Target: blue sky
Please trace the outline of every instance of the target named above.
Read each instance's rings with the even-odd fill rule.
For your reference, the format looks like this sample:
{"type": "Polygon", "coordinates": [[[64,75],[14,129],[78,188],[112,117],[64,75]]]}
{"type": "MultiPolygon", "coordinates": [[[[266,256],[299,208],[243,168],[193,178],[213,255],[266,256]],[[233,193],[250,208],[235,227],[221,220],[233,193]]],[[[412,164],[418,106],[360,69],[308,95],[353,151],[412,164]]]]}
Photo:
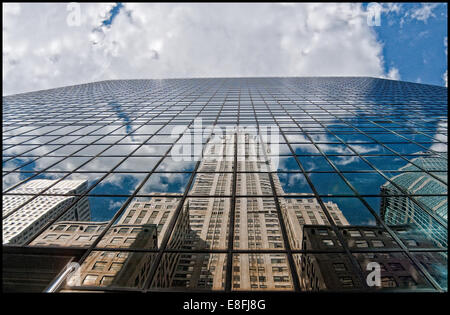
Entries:
{"type": "Polygon", "coordinates": [[[104,20],[103,19],[102,24],[107,26],[112,24],[112,23],[114,19],[123,7],[123,5],[121,2],[117,2],[111,9],[109,12],[109,16],[104,20]]]}
{"type": "Polygon", "coordinates": [[[397,67],[401,80],[438,85],[443,85],[442,75],[447,69],[447,59],[445,41],[447,37],[447,3],[435,4],[405,3],[400,6],[399,12],[390,12],[381,16],[381,26],[373,26],[378,40],[383,43],[383,54],[385,61],[385,71],[388,72],[390,67],[397,67]],[[411,16],[413,12],[419,11],[424,10],[423,15],[411,16]],[[431,11],[424,9],[428,6],[431,11]]]}
{"type": "Polygon", "coordinates": [[[3,95],[111,79],[150,79],[204,77],[295,76],[368,76],[439,85],[446,85],[447,61],[447,3],[381,3],[381,26],[367,24],[368,3],[81,3],[77,9],[64,3],[3,3],[3,95]],[[79,17],[76,24],[68,23],[75,14],[79,17]]]}

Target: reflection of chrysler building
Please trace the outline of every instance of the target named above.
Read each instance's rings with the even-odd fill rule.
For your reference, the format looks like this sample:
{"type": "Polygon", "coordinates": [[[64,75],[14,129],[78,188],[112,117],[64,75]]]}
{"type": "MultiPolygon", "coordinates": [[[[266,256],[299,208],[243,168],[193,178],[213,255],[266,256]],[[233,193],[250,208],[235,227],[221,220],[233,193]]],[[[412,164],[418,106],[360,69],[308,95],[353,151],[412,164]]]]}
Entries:
{"type": "MultiPolygon", "coordinates": [[[[268,173],[257,173],[270,171],[260,144],[248,142],[248,136],[238,134],[237,171],[247,173],[237,173],[236,184],[235,222],[233,243],[234,249],[280,249],[284,247],[276,206],[268,173]],[[238,197],[250,195],[268,196],[266,197],[238,197]]],[[[231,198],[207,198],[202,196],[232,195],[232,185],[233,173],[216,173],[218,172],[233,172],[233,165],[235,140],[235,136],[226,136],[226,138],[207,145],[201,164],[189,195],[203,197],[189,198],[189,211],[191,235],[191,249],[198,249],[197,243],[209,249],[226,249],[228,245],[228,228],[231,204],[231,198]]],[[[268,289],[273,291],[293,288],[286,255],[282,254],[238,254],[233,257],[233,267],[232,284],[234,290],[268,289]]],[[[220,289],[224,287],[226,263],[226,255],[221,254],[197,255],[190,259],[187,254],[174,279],[174,284],[187,287],[220,289]]],[[[278,198],[283,216],[293,248],[300,249],[302,242],[302,224],[329,224],[317,201],[313,198],[278,198]]],[[[327,202],[328,210],[338,225],[348,225],[347,221],[335,203],[327,202]]],[[[278,176],[273,175],[275,189],[279,194],[283,192],[278,176]]]]}
{"type": "MultiPolygon", "coordinates": [[[[81,194],[87,189],[87,181],[83,180],[63,180],[57,183],[57,180],[40,179],[30,181],[11,191],[8,195],[4,195],[2,208],[3,218],[3,244],[7,243],[16,244],[23,244],[33,237],[46,223],[59,215],[75,200],[76,196],[66,196],[64,195],[81,194]],[[54,184],[56,184],[43,194],[32,199],[35,195],[54,184]],[[13,211],[24,203],[26,204],[16,211],[13,211]]],[[[62,220],[90,220],[90,210],[87,197],[84,197],[59,219],[62,220]]]]}

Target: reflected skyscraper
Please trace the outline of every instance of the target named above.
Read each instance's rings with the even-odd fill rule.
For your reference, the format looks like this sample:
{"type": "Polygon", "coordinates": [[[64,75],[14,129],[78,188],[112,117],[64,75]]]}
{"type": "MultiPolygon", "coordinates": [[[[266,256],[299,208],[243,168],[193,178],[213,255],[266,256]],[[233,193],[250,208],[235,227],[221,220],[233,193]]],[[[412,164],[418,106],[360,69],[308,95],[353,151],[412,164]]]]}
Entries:
{"type": "MultiPolygon", "coordinates": [[[[136,201],[129,206],[118,221],[108,229],[98,244],[97,248],[124,248],[145,250],[158,248],[162,240],[157,235],[164,235],[171,220],[178,200],[174,198],[159,198],[151,198],[145,202],[136,201]]],[[[118,252],[97,250],[92,252],[82,264],[80,272],[82,278],[77,286],[94,286],[143,287],[147,280],[150,269],[156,254],[148,253],[118,252]]],[[[31,242],[30,246],[73,247],[88,247],[100,236],[107,226],[109,222],[98,222],[60,221],[51,226],[31,242]]],[[[155,276],[155,283],[164,286],[168,286],[173,278],[174,269],[178,260],[178,255],[172,255],[169,262],[164,258],[162,271],[155,276]]],[[[175,236],[170,243],[178,247],[187,234],[188,224],[186,210],[183,210],[174,232],[175,236]]]]}
{"type": "Polygon", "coordinates": [[[3,244],[7,243],[14,244],[21,244],[25,243],[33,237],[46,223],[62,214],[60,220],[70,220],[81,221],[90,220],[90,209],[87,197],[81,199],[72,207],[70,211],[63,212],[76,198],[73,194],[81,194],[85,192],[87,188],[87,181],[79,180],[64,180],[60,181],[54,180],[43,179],[30,181],[11,191],[12,195],[3,195],[2,213],[4,218],[2,231],[3,233],[3,244]],[[47,189],[43,195],[37,195],[45,189],[47,189]],[[19,206],[19,210],[15,211],[19,206]]]}
{"type": "Polygon", "coordinates": [[[429,172],[421,172],[417,167],[410,163],[402,167],[398,170],[400,173],[392,178],[381,187],[382,200],[381,205],[381,217],[387,224],[392,226],[403,225],[409,225],[413,229],[419,230],[440,246],[447,246],[447,230],[441,226],[439,223],[428,214],[432,213],[444,222],[447,222],[448,203],[447,196],[447,186],[443,183],[429,174],[431,174],[446,182],[447,174],[447,160],[440,156],[429,153],[425,155],[412,159],[411,162],[429,172]],[[415,203],[408,195],[412,196],[416,201],[415,203]]]}
{"type": "MultiPolygon", "coordinates": [[[[383,228],[376,226],[346,226],[338,227],[343,236],[344,241],[351,250],[362,250],[362,252],[352,254],[363,274],[363,278],[359,278],[348,256],[339,252],[343,247],[336,234],[330,226],[312,225],[303,225],[303,250],[328,250],[337,252],[310,254],[300,254],[296,257],[301,263],[299,271],[300,284],[303,290],[308,291],[331,290],[331,291],[358,290],[363,289],[370,274],[374,270],[370,266],[375,264],[380,267],[380,286],[367,287],[375,290],[382,289],[418,289],[427,288],[428,284],[423,275],[414,266],[414,262],[403,253],[398,252],[399,244],[383,228]],[[369,248],[377,248],[378,252],[363,252],[369,248]]],[[[443,271],[447,259],[445,254],[437,253],[419,252],[413,256],[427,271],[435,275],[440,281],[442,287],[447,287],[447,281],[443,271]]],[[[431,241],[425,238],[419,233],[412,235],[407,235],[407,239],[412,239],[423,247],[432,247],[431,241]]],[[[395,226],[393,230],[401,235],[408,226],[395,226]]]]}

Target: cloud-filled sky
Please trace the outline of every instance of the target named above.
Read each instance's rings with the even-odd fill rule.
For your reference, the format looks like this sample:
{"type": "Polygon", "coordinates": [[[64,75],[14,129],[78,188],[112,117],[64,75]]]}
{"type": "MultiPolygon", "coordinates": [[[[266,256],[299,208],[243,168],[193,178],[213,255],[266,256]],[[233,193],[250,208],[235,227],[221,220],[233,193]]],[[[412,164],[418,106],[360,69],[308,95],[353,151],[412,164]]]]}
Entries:
{"type": "Polygon", "coordinates": [[[3,3],[3,95],[12,94],[108,79],[255,76],[373,76],[446,86],[447,62],[447,4],[382,4],[381,26],[369,26],[367,4],[310,4],[276,3],[248,4],[229,3],[165,4],[110,3],[69,5],[65,4],[3,3]]]}

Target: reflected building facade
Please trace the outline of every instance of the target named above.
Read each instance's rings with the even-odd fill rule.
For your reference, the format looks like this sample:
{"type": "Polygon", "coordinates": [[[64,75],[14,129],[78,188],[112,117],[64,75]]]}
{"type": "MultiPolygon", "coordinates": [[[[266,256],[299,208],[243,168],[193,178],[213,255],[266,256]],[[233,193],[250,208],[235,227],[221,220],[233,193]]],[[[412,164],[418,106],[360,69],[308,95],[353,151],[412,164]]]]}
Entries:
{"type": "Polygon", "coordinates": [[[409,225],[414,229],[418,229],[441,247],[447,247],[447,231],[434,219],[427,213],[425,209],[447,222],[448,203],[447,196],[447,185],[446,185],[429,174],[432,174],[445,181],[447,177],[447,167],[448,163],[447,159],[435,155],[429,154],[410,160],[415,164],[421,167],[430,173],[419,172],[416,166],[410,163],[399,169],[400,174],[393,177],[381,187],[381,193],[382,197],[380,214],[382,219],[390,226],[405,225],[409,225]],[[394,196],[403,194],[395,185],[401,188],[408,194],[414,197],[421,204],[419,205],[407,196],[394,196]]]}
{"type": "MultiPolygon", "coordinates": [[[[154,261],[155,253],[141,253],[113,251],[112,249],[135,249],[146,250],[157,249],[163,239],[157,237],[164,234],[174,214],[178,199],[172,198],[157,197],[142,201],[136,201],[130,204],[118,221],[109,228],[97,244],[97,248],[103,249],[108,248],[112,250],[95,250],[89,255],[80,267],[80,286],[92,286],[143,287],[147,280],[150,268],[154,261]]],[[[31,242],[30,246],[71,247],[90,247],[107,227],[108,222],[96,222],[60,221],[50,227],[31,242]]],[[[161,262],[162,269],[155,277],[155,282],[162,286],[167,286],[172,282],[175,267],[178,260],[178,255],[170,255],[161,262]]],[[[171,240],[170,244],[175,247],[179,247],[188,231],[187,208],[185,207],[181,212],[179,221],[173,232],[175,236],[171,240]]],[[[62,291],[71,290],[64,287],[62,291]]]]}
{"type": "MultiPolygon", "coordinates": [[[[363,278],[359,278],[349,257],[342,253],[301,254],[301,266],[298,270],[302,289],[306,291],[358,291],[368,287],[377,290],[401,289],[405,290],[429,288],[429,283],[418,270],[414,262],[403,253],[398,251],[399,245],[383,228],[375,226],[350,226],[348,227],[339,227],[347,246],[354,251],[353,256],[359,265],[363,278]],[[369,286],[367,279],[375,279],[369,274],[379,267],[380,273],[380,283],[369,286]],[[377,252],[363,252],[369,248],[376,248],[377,252]],[[355,252],[360,249],[362,252],[355,252]]],[[[342,250],[343,246],[330,226],[306,225],[303,227],[304,239],[304,250],[342,250]]],[[[446,255],[439,253],[417,252],[414,257],[427,271],[439,278],[441,287],[447,287],[447,281],[441,269],[445,268],[447,261],[446,255]]],[[[419,233],[405,235],[405,231],[409,229],[408,226],[398,226],[393,229],[402,236],[402,241],[412,240],[423,247],[431,247],[431,241],[419,233]]]]}
{"type": "Polygon", "coordinates": [[[2,221],[3,244],[24,244],[39,232],[46,223],[62,214],[60,220],[73,220],[77,221],[90,220],[90,209],[87,197],[83,197],[72,207],[70,211],[64,212],[69,205],[74,201],[76,197],[63,195],[82,194],[87,190],[87,181],[79,180],[64,180],[60,181],[56,180],[41,179],[30,181],[11,191],[11,195],[2,195],[2,210],[3,216],[8,216],[2,221]],[[43,195],[37,195],[45,189],[47,189],[43,195]],[[19,210],[14,210],[21,206],[19,210]]]}

